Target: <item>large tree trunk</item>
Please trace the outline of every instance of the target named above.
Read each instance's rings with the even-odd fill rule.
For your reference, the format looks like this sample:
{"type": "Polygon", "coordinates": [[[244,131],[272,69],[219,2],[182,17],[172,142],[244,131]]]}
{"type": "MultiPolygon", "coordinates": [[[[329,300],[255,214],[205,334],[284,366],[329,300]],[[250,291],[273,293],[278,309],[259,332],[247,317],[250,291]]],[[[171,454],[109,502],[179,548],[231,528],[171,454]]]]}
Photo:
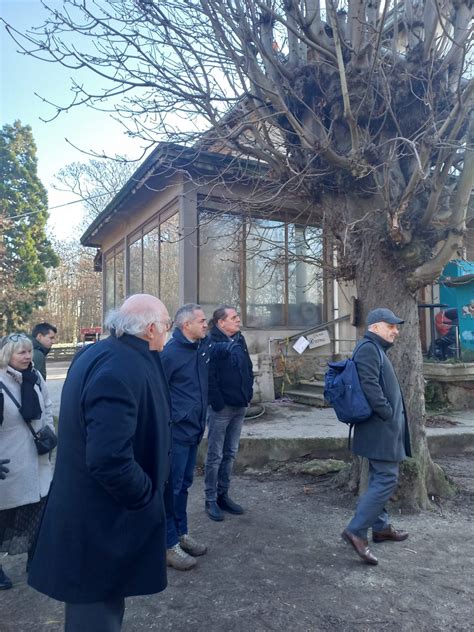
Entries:
{"type": "Polygon", "coordinates": [[[395,500],[404,510],[416,510],[428,507],[433,496],[445,496],[451,493],[451,487],[445,477],[442,469],[432,461],[429,451],[425,429],[425,408],[423,366],[419,326],[419,317],[416,298],[407,288],[405,284],[406,275],[401,273],[399,268],[400,264],[383,243],[378,243],[366,235],[361,235],[359,245],[361,249],[358,265],[356,269],[356,287],[362,310],[359,331],[360,336],[365,329],[365,319],[368,311],[376,307],[387,307],[404,320],[399,338],[389,353],[399,379],[408,412],[413,457],[405,461],[401,467],[400,488],[395,500]]]}

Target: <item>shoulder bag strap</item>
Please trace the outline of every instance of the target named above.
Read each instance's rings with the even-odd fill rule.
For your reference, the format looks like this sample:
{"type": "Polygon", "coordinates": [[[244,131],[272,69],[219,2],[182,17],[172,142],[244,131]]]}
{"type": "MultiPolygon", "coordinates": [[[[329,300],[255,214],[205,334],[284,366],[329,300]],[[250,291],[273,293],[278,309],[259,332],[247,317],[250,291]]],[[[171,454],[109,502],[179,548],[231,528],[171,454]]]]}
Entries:
{"type": "MultiPolygon", "coordinates": [[[[0,382],[0,392],[3,390],[7,394],[17,407],[19,410],[21,407],[21,405],[8,388],[1,380],[0,382]]],[[[33,429],[31,423],[27,422],[24,420],[30,431],[35,439],[36,439],[37,435],[35,431],[33,429]]]]}
{"type": "Polygon", "coordinates": [[[4,390],[6,394],[7,394],[17,407],[18,409],[22,408],[20,404],[5,384],[1,381],[0,382],[0,390],[4,390]]]}

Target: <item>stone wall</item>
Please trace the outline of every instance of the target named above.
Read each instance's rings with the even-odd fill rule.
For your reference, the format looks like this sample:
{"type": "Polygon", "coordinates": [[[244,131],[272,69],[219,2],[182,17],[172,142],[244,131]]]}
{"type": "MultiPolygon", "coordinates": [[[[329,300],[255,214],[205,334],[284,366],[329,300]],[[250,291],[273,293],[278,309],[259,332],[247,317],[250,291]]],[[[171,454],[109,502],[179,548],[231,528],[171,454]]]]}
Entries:
{"type": "Polygon", "coordinates": [[[446,405],[455,410],[474,408],[474,363],[443,363],[425,362],[423,368],[423,373],[427,384],[426,388],[427,402],[434,404],[441,404],[446,405]]]}
{"type": "Polygon", "coordinates": [[[254,374],[254,390],[253,402],[256,403],[274,401],[275,397],[275,393],[273,376],[271,358],[268,354],[262,353],[250,355],[252,361],[254,374]]]}

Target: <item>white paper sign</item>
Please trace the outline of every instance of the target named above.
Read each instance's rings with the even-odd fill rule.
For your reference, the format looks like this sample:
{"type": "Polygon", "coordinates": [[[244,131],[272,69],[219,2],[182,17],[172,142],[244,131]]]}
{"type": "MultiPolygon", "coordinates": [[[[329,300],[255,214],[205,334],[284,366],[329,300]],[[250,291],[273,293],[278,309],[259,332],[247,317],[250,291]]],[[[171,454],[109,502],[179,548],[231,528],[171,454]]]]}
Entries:
{"type": "Polygon", "coordinates": [[[293,346],[293,350],[294,348],[299,354],[303,353],[310,343],[309,342],[304,336],[300,336],[293,346]]]}
{"type": "Polygon", "coordinates": [[[309,348],[313,349],[330,343],[330,338],[328,330],[323,330],[319,332],[315,332],[308,336],[309,348]]]}

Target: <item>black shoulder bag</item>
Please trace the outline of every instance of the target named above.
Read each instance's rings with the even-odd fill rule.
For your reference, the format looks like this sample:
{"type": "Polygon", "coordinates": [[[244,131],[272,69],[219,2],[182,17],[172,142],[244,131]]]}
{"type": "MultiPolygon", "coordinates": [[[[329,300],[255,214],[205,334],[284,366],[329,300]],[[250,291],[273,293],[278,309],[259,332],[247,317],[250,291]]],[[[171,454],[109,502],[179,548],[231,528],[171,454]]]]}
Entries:
{"type": "MultiPolygon", "coordinates": [[[[52,451],[57,445],[57,437],[53,430],[49,426],[45,426],[36,432],[33,428],[30,422],[25,421],[32,435],[39,455],[43,455],[52,451]]],[[[22,408],[20,404],[3,382],[0,381],[0,393],[3,389],[5,392],[19,409],[22,408]]]]}

